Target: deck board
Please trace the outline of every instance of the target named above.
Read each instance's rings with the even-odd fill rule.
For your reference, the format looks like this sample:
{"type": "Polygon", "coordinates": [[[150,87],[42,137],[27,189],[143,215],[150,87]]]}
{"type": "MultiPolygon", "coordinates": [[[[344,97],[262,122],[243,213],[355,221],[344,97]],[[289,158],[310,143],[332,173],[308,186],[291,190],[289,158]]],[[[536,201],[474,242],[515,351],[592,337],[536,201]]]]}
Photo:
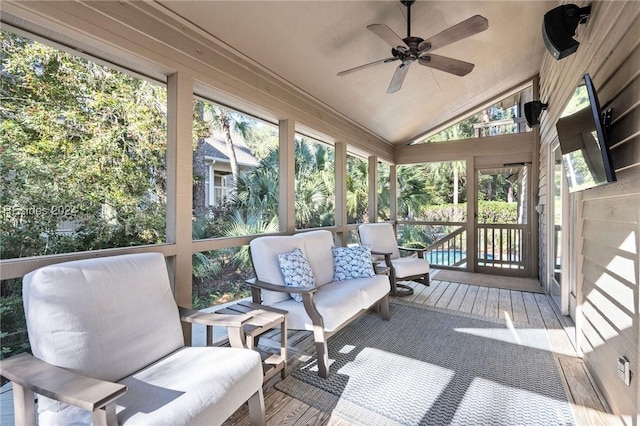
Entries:
{"type": "Polygon", "coordinates": [[[435,287],[424,304],[431,306],[435,306],[447,288],[450,282],[439,281],[435,281],[435,287]]]}
{"type": "Polygon", "coordinates": [[[477,293],[471,313],[483,316],[485,315],[488,296],[488,292],[489,288],[487,287],[477,287],[477,293]]]}
{"type": "Polygon", "coordinates": [[[527,315],[527,318],[530,326],[538,328],[544,328],[545,326],[544,321],[536,300],[534,293],[523,292],[522,295],[527,315]]]}
{"type": "Polygon", "coordinates": [[[513,320],[513,315],[511,299],[511,294],[510,290],[504,289],[499,289],[499,318],[504,319],[508,319],[513,320]]]}
{"type": "Polygon", "coordinates": [[[489,288],[488,290],[486,306],[485,316],[493,318],[499,318],[499,289],[495,288],[489,288]]]}
{"type": "Polygon", "coordinates": [[[473,309],[479,287],[477,286],[469,285],[462,302],[459,308],[459,311],[464,312],[471,313],[473,309]]]}
{"type": "Polygon", "coordinates": [[[524,303],[523,296],[521,291],[514,291],[510,291],[513,316],[513,322],[520,324],[525,324],[529,325],[527,314],[524,303]]]}
{"type": "Polygon", "coordinates": [[[447,309],[459,311],[466,294],[470,286],[466,284],[459,284],[457,289],[447,307],[447,309]]]}
{"type": "Polygon", "coordinates": [[[456,283],[450,283],[447,287],[438,301],[435,306],[439,308],[447,308],[452,299],[456,292],[460,284],[456,283]]]}

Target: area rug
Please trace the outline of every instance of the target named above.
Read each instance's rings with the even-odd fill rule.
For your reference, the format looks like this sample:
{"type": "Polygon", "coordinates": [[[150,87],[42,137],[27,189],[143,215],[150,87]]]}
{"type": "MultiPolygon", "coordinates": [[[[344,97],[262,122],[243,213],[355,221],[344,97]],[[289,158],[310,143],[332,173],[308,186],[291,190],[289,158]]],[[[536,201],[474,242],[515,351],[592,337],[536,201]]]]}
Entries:
{"type": "Polygon", "coordinates": [[[434,308],[418,307],[407,302],[392,302],[391,307],[391,321],[384,321],[376,314],[369,312],[329,339],[330,375],[326,380],[317,376],[317,359],[313,357],[276,384],[276,388],[348,424],[359,425],[569,425],[575,424],[549,345],[546,331],[538,329],[517,329],[498,320],[486,321],[470,314],[456,315],[434,308]]]}
{"type": "Polygon", "coordinates": [[[464,271],[443,270],[439,270],[433,279],[441,281],[469,284],[481,286],[498,288],[528,292],[543,293],[543,290],[537,279],[527,278],[513,277],[476,273],[472,273],[464,271]]]}

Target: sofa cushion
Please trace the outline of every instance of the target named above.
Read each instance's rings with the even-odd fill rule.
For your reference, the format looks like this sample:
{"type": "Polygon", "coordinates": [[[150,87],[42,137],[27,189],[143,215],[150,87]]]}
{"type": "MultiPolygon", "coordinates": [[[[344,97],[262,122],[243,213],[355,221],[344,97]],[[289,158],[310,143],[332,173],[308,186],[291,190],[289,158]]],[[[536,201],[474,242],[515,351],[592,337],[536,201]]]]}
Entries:
{"type": "Polygon", "coordinates": [[[23,281],[23,297],[30,341],[38,344],[32,345],[34,356],[54,365],[70,369],[84,375],[114,382],[133,373],[185,345],[177,307],[170,286],[164,256],[160,253],[143,253],[73,261],[46,266],[26,275],[23,281]],[[87,299],[96,301],[87,308],[87,299]]]}
{"type": "Polygon", "coordinates": [[[371,252],[369,247],[365,246],[356,246],[352,247],[332,247],[334,271],[333,281],[341,281],[349,279],[371,277],[375,275],[371,258],[371,252]]]}
{"type": "MultiPolygon", "coordinates": [[[[220,425],[262,385],[263,376],[259,353],[246,349],[199,347],[186,347],[119,382],[127,386],[128,390],[117,402],[116,408],[118,423],[124,425],[220,425]]],[[[63,425],[91,425],[91,413],[71,406],[57,413],[44,411],[40,416],[40,424],[63,425]]]]}
{"type": "Polygon", "coordinates": [[[317,230],[297,234],[296,236],[304,240],[305,254],[311,265],[314,274],[316,285],[320,286],[332,282],[334,273],[333,264],[333,258],[331,250],[334,244],[333,234],[327,230],[317,230]]]}
{"type": "MultiPolygon", "coordinates": [[[[290,252],[299,247],[306,256],[303,239],[296,236],[263,236],[254,239],[250,242],[251,256],[257,279],[271,284],[285,286],[284,278],[279,266],[278,255],[283,253],[290,252]]],[[[290,299],[290,294],[270,291],[262,291],[262,300],[265,305],[270,305],[290,299]]]]}
{"type": "MultiPolygon", "coordinates": [[[[291,252],[285,253],[278,255],[279,264],[287,287],[304,287],[309,288],[315,286],[315,282],[312,269],[307,259],[298,247],[291,252]]],[[[298,302],[302,302],[302,295],[298,293],[290,293],[291,298],[298,302]]]]}
{"type": "MultiPolygon", "coordinates": [[[[345,322],[358,312],[365,307],[360,289],[355,286],[344,286],[342,282],[330,283],[320,287],[313,297],[318,311],[324,320],[324,327],[325,331],[331,332],[337,329],[345,322]]],[[[307,330],[313,330],[313,325],[302,304],[289,299],[273,306],[288,311],[287,320],[287,327],[290,329],[307,330]]]]}
{"type": "Polygon", "coordinates": [[[339,282],[338,284],[344,287],[348,287],[355,288],[359,290],[363,305],[364,308],[368,308],[389,293],[390,287],[389,277],[386,275],[375,275],[372,277],[351,279],[339,282]]]}

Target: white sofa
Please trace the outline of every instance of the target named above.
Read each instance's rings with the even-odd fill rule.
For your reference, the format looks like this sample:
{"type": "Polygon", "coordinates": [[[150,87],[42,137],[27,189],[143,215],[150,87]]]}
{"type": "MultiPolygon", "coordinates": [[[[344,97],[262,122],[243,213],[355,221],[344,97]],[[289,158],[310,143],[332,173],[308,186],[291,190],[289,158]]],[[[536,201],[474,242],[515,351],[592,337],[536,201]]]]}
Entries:
{"type": "MultiPolygon", "coordinates": [[[[128,424],[137,425],[220,425],[248,400],[252,424],[264,424],[263,375],[259,353],[247,349],[203,347],[185,347],[180,315],[171,290],[164,256],[160,253],[143,253],[67,262],[44,267],[25,276],[23,282],[23,296],[29,337],[34,357],[24,354],[0,361],[0,373],[14,382],[14,393],[25,407],[16,407],[16,424],[35,424],[32,391],[39,392],[38,408],[40,425],[128,424]]],[[[183,310],[183,321],[204,323],[209,317],[212,325],[232,325],[239,329],[249,316],[228,317],[183,310]]]]}
{"type": "Polygon", "coordinates": [[[390,289],[389,277],[385,275],[375,275],[371,277],[350,279],[334,282],[334,263],[332,249],[334,245],[333,234],[326,230],[317,230],[289,236],[267,236],[259,237],[251,241],[250,248],[256,279],[248,282],[252,287],[253,301],[287,311],[287,328],[292,329],[313,331],[317,351],[319,375],[327,378],[329,369],[326,339],[371,307],[378,307],[384,319],[389,320],[388,296],[390,289]],[[297,248],[303,252],[311,266],[316,286],[312,288],[298,287],[285,287],[285,283],[277,255],[293,251],[297,248]],[[291,298],[290,293],[302,294],[302,303],[291,298]]]}

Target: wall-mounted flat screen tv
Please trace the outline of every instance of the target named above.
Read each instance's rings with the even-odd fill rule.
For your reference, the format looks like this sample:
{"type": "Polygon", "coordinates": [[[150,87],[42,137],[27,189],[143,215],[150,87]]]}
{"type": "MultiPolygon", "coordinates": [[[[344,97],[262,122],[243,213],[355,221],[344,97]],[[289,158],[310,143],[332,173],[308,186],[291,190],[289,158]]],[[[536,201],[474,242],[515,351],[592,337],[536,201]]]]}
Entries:
{"type": "Polygon", "coordinates": [[[565,174],[570,192],[575,192],[603,185],[616,180],[615,174],[608,145],[607,130],[594,87],[589,74],[585,74],[581,84],[577,88],[567,104],[556,125],[565,174]]]}

